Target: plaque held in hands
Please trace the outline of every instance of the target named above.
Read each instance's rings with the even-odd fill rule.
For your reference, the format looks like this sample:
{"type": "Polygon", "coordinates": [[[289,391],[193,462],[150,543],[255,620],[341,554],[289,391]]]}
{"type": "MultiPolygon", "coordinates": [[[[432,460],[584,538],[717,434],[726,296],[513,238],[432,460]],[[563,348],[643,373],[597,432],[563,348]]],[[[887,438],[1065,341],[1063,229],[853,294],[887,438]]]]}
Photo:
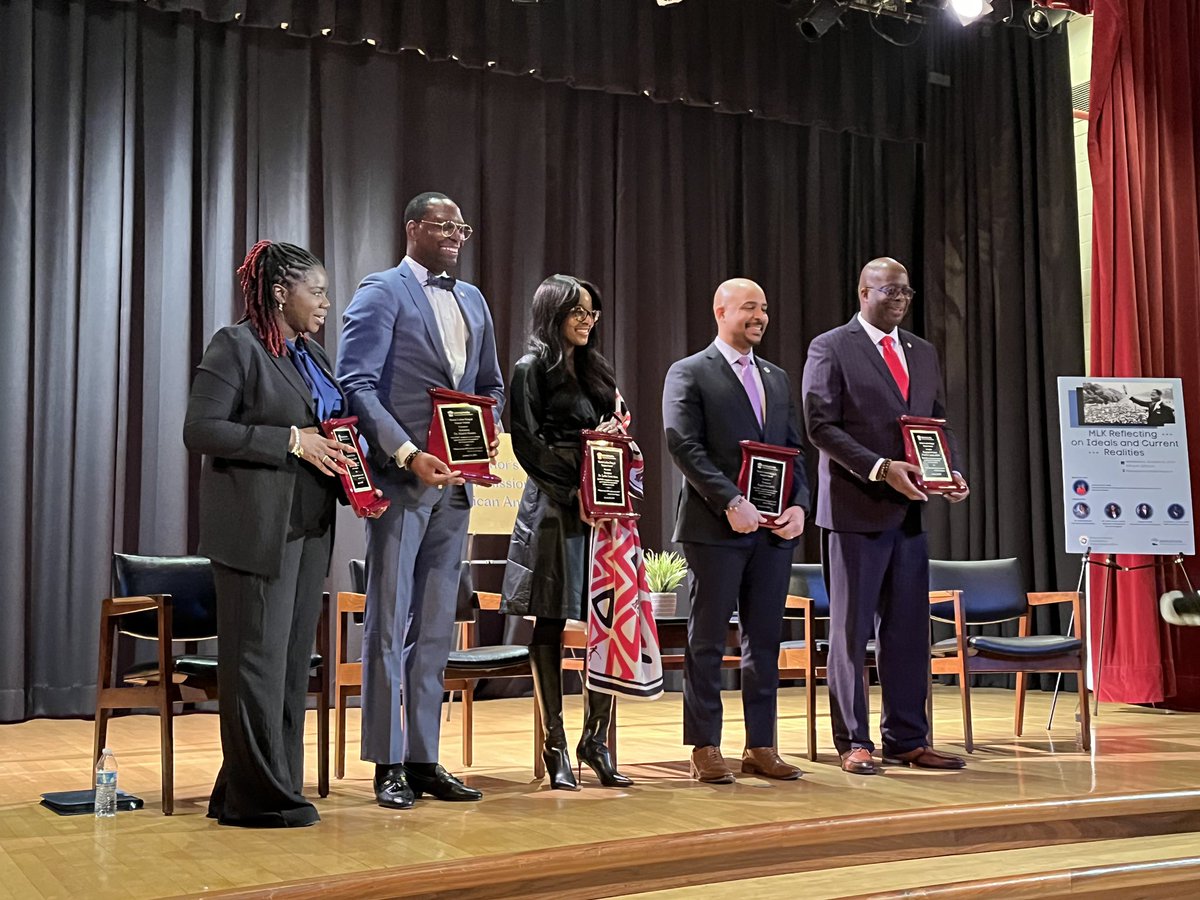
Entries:
{"type": "Polygon", "coordinates": [[[918,488],[928,493],[951,493],[959,489],[954,477],[949,452],[949,446],[944,433],[945,419],[908,416],[902,416],[899,420],[904,445],[906,461],[920,468],[920,476],[915,479],[918,488]]]}
{"type": "Polygon", "coordinates": [[[744,497],[754,506],[765,519],[765,527],[776,528],[778,518],[787,507],[787,502],[791,495],[795,461],[799,453],[798,449],[745,440],[739,442],[742,449],[742,463],[738,479],[738,486],[744,497]]]}
{"type": "Polygon", "coordinates": [[[434,405],[427,443],[427,451],[442,460],[453,470],[458,470],[467,482],[486,485],[498,484],[502,479],[490,472],[490,446],[495,440],[494,398],[468,394],[441,388],[428,388],[434,405]]]}
{"type": "Polygon", "coordinates": [[[377,518],[387,510],[390,504],[389,500],[376,494],[374,484],[369,471],[356,428],[357,416],[324,420],[320,424],[321,432],[328,438],[338,442],[347,461],[344,472],[339,475],[346,496],[353,511],[359,518],[377,518]]]}
{"type": "Polygon", "coordinates": [[[582,457],[580,495],[584,512],[591,519],[637,519],[641,516],[633,511],[631,495],[628,482],[633,440],[629,435],[582,430],[582,457]]]}

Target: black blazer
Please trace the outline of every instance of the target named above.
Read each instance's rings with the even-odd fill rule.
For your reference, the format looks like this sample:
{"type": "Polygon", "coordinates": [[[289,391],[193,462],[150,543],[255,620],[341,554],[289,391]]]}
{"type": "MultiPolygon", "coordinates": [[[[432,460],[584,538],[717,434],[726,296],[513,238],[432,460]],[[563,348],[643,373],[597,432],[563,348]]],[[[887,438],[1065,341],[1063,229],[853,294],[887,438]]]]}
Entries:
{"type": "MultiPolygon", "coordinates": [[[[317,424],[315,405],[307,386],[289,356],[272,357],[248,321],[220,329],[208,345],[191,388],[183,435],[188,451],[204,454],[199,496],[200,516],[199,553],[226,566],[270,578],[278,577],[289,529],[292,500],[301,461],[289,453],[290,428],[317,424]]],[[[323,347],[311,339],[307,347],[328,376],[331,368],[323,347]]],[[[330,490],[340,490],[336,479],[328,478],[330,490]]]]}
{"type": "MultiPolygon", "coordinates": [[[[663,419],[668,449],[685,479],[678,503],[673,541],[700,543],[750,542],[754,535],[740,535],[732,530],[723,511],[740,492],[736,483],[743,457],[738,441],[749,440],[803,449],[787,373],[781,368],[756,355],[765,393],[765,427],[760,427],[742,384],[714,343],[702,351],[673,364],[667,373],[663,395],[663,419]]],[[[804,459],[801,455],[796,461],[789,505],[808,507],[809,495],[804,459]]]]}

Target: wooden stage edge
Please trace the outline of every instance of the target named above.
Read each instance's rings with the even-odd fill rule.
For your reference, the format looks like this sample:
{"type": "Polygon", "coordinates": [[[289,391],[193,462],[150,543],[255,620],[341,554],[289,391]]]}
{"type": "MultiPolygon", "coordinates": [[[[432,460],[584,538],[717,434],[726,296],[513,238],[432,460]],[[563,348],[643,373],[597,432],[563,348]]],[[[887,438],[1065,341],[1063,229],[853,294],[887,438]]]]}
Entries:
{"type": "Polygon", "coordinates": [[[1046,900],[1058,897],[1088,898],[1092,900],[1128,900],[1133,895],[1139,900],[1192,896],[1200,876],[1200,856],[1142,863],[1069,868],[1047,872],[957,882],[927,887],[857,895],[844,900],[909,900],[913,898],[936,898],[940,900],[964,900],[968,898],[1003,898],[1007,900],[1046,900]]]}
{"type": "MultiPolygon", "coordinates": [[[[467,898],[593,898],[900,860],[1200,831],[1200,789],[1088,796],[1084,798],[979,804],[842,816],[715,829],[385,869],[206,894],[224,898],[290,900],[305,898],[391,898],[444,897],[467,898]]],[[[1096,891],[1126,890],[1132,878],[1139,884],[1196,877],[1200,862],[1190,859],[1164,861],[1156,867],[1123,866],[1053,872],[1055,889],[1089,877],[1096,891]]],[[[992,896],[1056,896],[1044,881],[1035,886],[1031,876],[1013,876],[1011,887],[1016,892],[1025,881],[1029,894],[1009,892],[1002,878],[976,882],[975,893],[955,893],[962,885],[946,885],[915,896],[978,896],[987,884],[992,896]]]]}

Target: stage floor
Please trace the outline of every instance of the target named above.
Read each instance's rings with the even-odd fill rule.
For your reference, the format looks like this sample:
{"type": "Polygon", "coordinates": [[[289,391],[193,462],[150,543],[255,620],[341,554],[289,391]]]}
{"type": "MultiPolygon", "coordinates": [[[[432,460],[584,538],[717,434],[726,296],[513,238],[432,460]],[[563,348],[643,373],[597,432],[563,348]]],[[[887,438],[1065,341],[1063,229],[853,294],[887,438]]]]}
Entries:
{"type": "MultiPolygon", "coordinates": [[[[1050,695],[1030,694],[1024,739],[1012,738],[1013,693],[999,690],[973,691],[977,748],[966,771],[950,773],[891,768],[873,779],[842,774],[831,746],[824,689],[820,691],[819,760],[803,759],[803,691],[792,687],[781,692],[780,747],[805,770],[804,778],[788,784],[744,776],[733,786],[703,786],[690,780],[680,739],[681,701],[677,693],[652,703],[622,702],[620,712],[621,768],[638,782],[625,791],[601,789],[586,769],[580,793],[552,792],[532,778],[531,699],[488,701],[476,705],[474,768],[461,767],[459,706],[443,732],[443,762],[487,793],[481,804],[449,804],[423,799],[412,811],[388,812],[372,804],[370,765],[357,760],[357,740],[348,747],[347,778],[332,781],[330,797],[316,801],[323,821],[313,828],[263,831],[223,828],[204,817],[207,794],[220,760],[217,716],[202,713],[176,719],[176,813],[166,818],[159,813],[157,719],[152,716],[119,717],[110,725],[109,742],[120,763],[120,787],[145,799],[146,809],[100,822],[91,817],[58,817],[37,805],[41,792],[85,788],[90,783],[91,722],[41,721],[0,727],[4,778],[0,778],[0,897],[160,897],[302,881],[333,886],[340,875],[615,841],[645,842],[711,829],[730,831],[862,814],[892,816],[908,811],[982,804],[1018,805],[1062,798],[1160,794],[1200,789],[1200,716],[1104,704],[1095,720],[1094,754],[1080,754],[1075,743],[1075,695],[1063,695],[1051,734],[1044,731],[1050,695]]],[[[935,729],[939,745],[953,750],[963,736],[956,689],[935,688],[935,729]]],[[[870,880],[816,891],[812,872],[804,882],[755,879],[754,895],[844,896],[865,890],[870,880]]],[[[740,753],[742,730],[737,695],[726,694],[725,754],[733,761],[740,753]]],[[[1178,856],[1179,847],[1198,844],[1192,839],[1145,844],[1129,858],[1178,856]]],[[[309,796],[315,796],[315,722],[309,713],[309,796]]],[[[567,716],[573,732],[582,716],[578,696],[567,698],[567,716]]],[[[972,856],[978,878],[990,852],[972,856]]],[[[1015,862],[1000,855],[993,864],[1011,869],[1015,862]]],[[[1200,819],[1195,826],[1173,826],[1175,831],[1199,831],[1200,819]]],[[[357,710],[351,710],[351,734],[357,733],[357,710]]],[[[877,860],[864,857],[863,878],[877,860]]],[[[925,878],[913,862],[910,877],[925,878]]]]}

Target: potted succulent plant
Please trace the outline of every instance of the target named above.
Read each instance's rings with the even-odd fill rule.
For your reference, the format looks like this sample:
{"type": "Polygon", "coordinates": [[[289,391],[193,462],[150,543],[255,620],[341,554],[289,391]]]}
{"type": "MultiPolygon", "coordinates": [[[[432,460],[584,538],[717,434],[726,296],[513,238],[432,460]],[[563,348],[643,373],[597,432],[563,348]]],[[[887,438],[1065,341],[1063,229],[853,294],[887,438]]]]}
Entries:
{"type": "Polygon", "coordinates": [[[680,554],[671,551],[663,552],[650,551],[645,554],[644,563],[654,616],[657,618],[674,616],[676,608],[676,590],[686,577],[687,563],[680,554]]]}

